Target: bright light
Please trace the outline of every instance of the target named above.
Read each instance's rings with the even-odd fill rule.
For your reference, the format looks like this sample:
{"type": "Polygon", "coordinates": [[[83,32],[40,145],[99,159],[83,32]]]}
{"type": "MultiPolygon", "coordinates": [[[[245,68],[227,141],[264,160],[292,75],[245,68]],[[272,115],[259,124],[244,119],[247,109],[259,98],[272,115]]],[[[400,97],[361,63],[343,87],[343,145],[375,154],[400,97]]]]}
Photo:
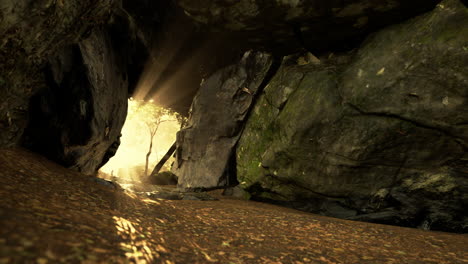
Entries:
{"type": "MultiPolygon", "coordinates": [[[[143,264],[154,263],[154,259],[160,257],[159,252],[167,253],[167,249],[161,245],[152,243],[147,239],[145,235],[145,231],[137,222],[133,222],[121,217],[115,216],[113,217],[118,235],[122,238],[122,242],[120,244],[120,248],[125,251],[125,255],[131,264],[132,263],[143,264]]],[[[150,231],[146,231],[147,234],[150,231]]]]}
{"type": "MultiPolygon", "coordinates": [[[[145,164],[150,142],[150,134],[147,120],[151,120],[151,113],[141,107],[144,103],[141,101],[130,98],[128,106],[128,114],[127,119],[122,130],[121,144],[115,156],[111,158],[107,164],[99,170],[111,176],[118,176],[117,180],[124,181],[138,181],[142,180],[145,164]]],[[[153,139],[152,153],[149,159],[148,171],[151,172],[157,163],[165,154],[175,141],[177,132],[181,127],[175,116],[176,115],[165,114],[161,116],[161,122],[153,139]]],[[[171,164],[172,160],[169,160],[166,164],[171,164]]]]}

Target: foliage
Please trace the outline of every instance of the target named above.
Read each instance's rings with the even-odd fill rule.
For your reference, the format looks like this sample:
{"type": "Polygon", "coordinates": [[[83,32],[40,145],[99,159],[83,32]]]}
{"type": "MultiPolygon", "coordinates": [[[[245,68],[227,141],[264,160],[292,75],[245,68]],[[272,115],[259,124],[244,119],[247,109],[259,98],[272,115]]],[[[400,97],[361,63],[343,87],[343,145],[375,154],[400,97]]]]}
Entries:
{"type": "Polygon", "coordinates": [[[143,127],[147,127],[151,131],[157,130],[158,125],[162,122],[170,120],[173,120],[173,111],[164,108],[157,105],[153,103],[141,100],[131,99],[129,103],[127,118],[128,121],[138,121],[143,127]]]}
{"type": "Polygon", "coordinates": [[[159,106],[155,104],[151,101],[145,101],[141,100],[131,99],[129,102],[129,111],[127,117],[128,122],[137,122],[140,131],[146,129],[148,130],[149,138],[149,146],[148,151],[146,155],[145,168],[145,177],[148,176],[148,170],[149,158],[152,152],[153,146],[153,139],[156,134],[161,123],[169,121],[179,120],[181,118],[179,114],[169,109],[164,108],[159,106]]]}

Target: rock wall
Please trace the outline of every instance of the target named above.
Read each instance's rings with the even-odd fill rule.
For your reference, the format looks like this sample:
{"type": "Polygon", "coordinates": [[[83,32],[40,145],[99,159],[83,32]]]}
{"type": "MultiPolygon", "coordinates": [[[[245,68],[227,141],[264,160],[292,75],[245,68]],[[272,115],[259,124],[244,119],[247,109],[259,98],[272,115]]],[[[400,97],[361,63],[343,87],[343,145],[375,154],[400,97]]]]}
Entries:
{"type": "MultiPolygon", "coordinates": [[[[0,116],[0,147],[24,146],[44,155],[57,162],[85,173],[91,174],[108,160],[118,148],[120,131],[126,114],[127,98],[139,84],[141,75],[148,61],[154,47],[161,48],[161,55],[158,59],[174,58],[174,54],[161,47],[161,43],[170,40],[163,40],[175,13],[182,11],[174,9],[175,5],[168,2],[141,1],[51,1],[7,0],[0,2],[0,116]]],[[[188,93],[192,94],[197,86],[193,85],[188,93]]],[[[191,103],[184,103],[180,108],[188,107],[191,103]]],[[[180,35],[183,30],[178,30],[176,35],[180,35]]],[[[188,23],[185,19],[183,25],[188,23]]]]}
{"type": "Polygon", "coordinates": [[[64,48],[57,56],[51,58],[47,71],[47,88],[42,90],[31,99],[29,124],[25,134],[24,145],[38,153],[42,154],[53,160],[87,174],[92,174],[114,154],[119,144],[120,133],[126,117],[127,109],[128,88],[125,66],[114,51],[111,39],[107,31],[103,29],[95,29],[88,38],[75,45],[64,48]]]}
{"type": "Polygon", "coordinates": [[[46,86],[42,70],[49,57],[65,46],[76,42],[94,26],[106,23],[110,17],[114,2],[105,0],[95,1],[88,0],[78,1],[56,1],[40,0],[36,1],[26,0],[5,0],[0,2],[0,93],[1,97],[0,106],[0,146],[14,146],[19,144],[25,128],[28,122],[28,106],[30,97],[42,88],[46,86]]]}
{"type": "Polygon", "coordinates": [[[466,232],[468,220],[466,210],[468,203],[468,60],[468,10],[458,1],[444,1],[433,11],[400,25],[392,26],[368,38],[358,52],[314,60],[291,57],[285,58],[281,67],[256,104],[237,147],[237,173],[240,186],[251,193],[257,199],[274,201],[308,211],[344,218],[444,230],[466,232]]]}
{"type": "Polygon", "coordinates": [[[0,92],[2,99],[0,105],[0,147],[25,146],[66,166],[91,174],[111,157],[118,147],[120,133],[126,113],[127,84],[125,68],[123,66],[125,52],[116,53],[116,47],[112,45],[108,30],[108,26],[114,16],[114,11],[120,8],[115,1],[7,1],[0,1],[0,92]]]}
{"type": "Polygon", "coordinates": [[[247,52],[238,64],[220,70],[203,82],[192,104],[190,117],[184,129],[177,133],[176,163],[173,168],[173,172],[178,176],[178,186],[184,189],[211,188],[226,185],[228,180],[229,162],[242,129],[242,125],[253,101],[257,93],[262,87],[263,82],[273,67],[273,60],[271,56],[265,53],[247,52]]]}
{"type": "Polygon", "coordinates": [[[171,1],[126,0],[120,1],[54,1],[6,0],[0,2],[0,125],[0,147],[24,146],[44,155],[55,161],[88,174],[92,173],[111,157],[119,145],[119,135],[125,115],[126,97],[133,96],[146,100],[153,99],[161,105],[186,113],[203,77],[239,58],[236,45],[226,45],[227,40],[200,32],[180,8],[171,1]]]}

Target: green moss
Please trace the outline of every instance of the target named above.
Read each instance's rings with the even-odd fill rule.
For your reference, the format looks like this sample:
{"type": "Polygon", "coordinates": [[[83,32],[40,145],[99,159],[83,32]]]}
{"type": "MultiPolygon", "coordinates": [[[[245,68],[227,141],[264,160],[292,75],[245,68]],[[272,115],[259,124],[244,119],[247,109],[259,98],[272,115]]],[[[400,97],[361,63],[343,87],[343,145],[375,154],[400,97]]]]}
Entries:
{"type": "Polygon", "coordinates": [[[264,92],[257,102],[247,123],[243,134],[240,140],[236,151],[237,155],[237,173],[239,182],[245,182],[247,187],[256,182],[266,172],[262,165],[262,156],[275,138],[278,130],[276,126],[275,121],[280,111],[278,108],[287,98],[294,87],[290,84],[291,80],[287,75],[284,67],[281,67],[277,74],[266,88],[264,92]],[[281,94],[279,98],[275,96],[281,94]]]}
{"type": "Polygon", "coordinates": [[[275,194],[276,199],[294,199],[295,184],[285,184],[276,179],[276,176],[293,182],[304,182],[308,175],[303,174],[304,171],[311,171],[302,162],[308,163],[308,161],[300,161],[308,154],[306,149],[300,146],[302,142],[294,142],[298,130],[302,130],[302,126],[309,126],[317,118],[321,117],[324,107],[334,107],[335,101],[329,98],[335,84],[333,74],[326,70],[316,71],[316,67],[304,66],[287,66],[283,65],[265,90],[264,94],[260,97],[248,122],[238,145],[237,151],[238,177],[239,182],[244,183],[244,188],[248,188],[257,183],[261,183],[263,188],[275,194]],[[268,176],[276,173],[275,177],[268,176]]]}
{"type": "Polygon", "coordinates": [[[248,123],[237,148],[238,178],[239,182],[246,182],[248,186],[257,180],[256,175],[261,175],[262,171],[261,160],[261,155],[266,149],[273,136],[274,131],[271,127],[271,121],[268,117],[268,113],[275,110],[271,106],[267,104],[266,100],[263,96],[259,101],[255,108],[251,117],[252,122],[248,122],[248,123]]]}

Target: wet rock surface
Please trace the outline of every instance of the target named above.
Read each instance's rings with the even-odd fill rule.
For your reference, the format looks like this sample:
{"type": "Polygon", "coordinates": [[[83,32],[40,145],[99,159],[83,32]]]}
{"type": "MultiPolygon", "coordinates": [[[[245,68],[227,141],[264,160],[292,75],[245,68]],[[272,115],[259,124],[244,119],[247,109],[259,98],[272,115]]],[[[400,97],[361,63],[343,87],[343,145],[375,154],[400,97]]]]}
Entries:
{"type": "Polygon", "coordinates": [[[467,128],[468,98],[468,52],[465,46],[467,42],[468,10],[458,1],[444,1],[436,10],[406,23],[388,28],[369,38],[356,54],[351,53],[301,65],[302,60],[287,58],[256,104],[237,147],[237,174],[240,185],[258,199],[277,202],[300,209],[337,217],[442,230],[466,232],[468,220],[466,212],[468,184],[467,128]]]}

